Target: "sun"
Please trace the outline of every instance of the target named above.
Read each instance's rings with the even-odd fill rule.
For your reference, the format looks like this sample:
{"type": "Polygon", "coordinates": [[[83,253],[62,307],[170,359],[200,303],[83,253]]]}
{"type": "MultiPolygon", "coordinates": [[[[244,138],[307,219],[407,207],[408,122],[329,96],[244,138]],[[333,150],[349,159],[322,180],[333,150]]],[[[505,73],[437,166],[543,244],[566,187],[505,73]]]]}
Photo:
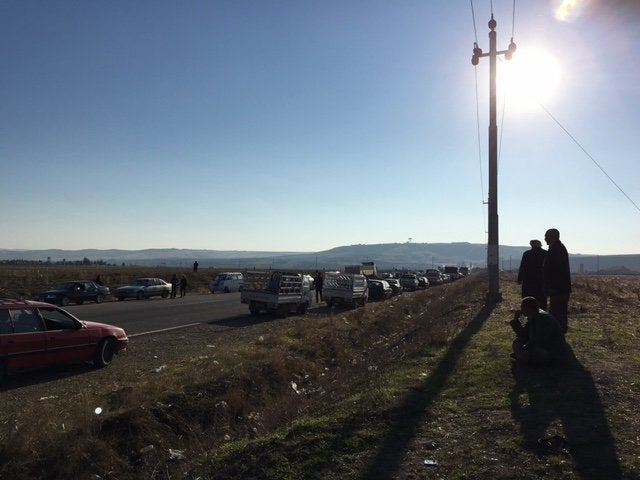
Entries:
{"type": "Polygon", "coordinates": [[[557,59],[546,51],[538,49],[524,49],[519,47],[511,60],[501,62],[501,67],[498,73],[498,81],[507,104],[518,109],[527,109],[535,107],[548,101],[558,89],[561,79],[561,70],[557,59]]]}

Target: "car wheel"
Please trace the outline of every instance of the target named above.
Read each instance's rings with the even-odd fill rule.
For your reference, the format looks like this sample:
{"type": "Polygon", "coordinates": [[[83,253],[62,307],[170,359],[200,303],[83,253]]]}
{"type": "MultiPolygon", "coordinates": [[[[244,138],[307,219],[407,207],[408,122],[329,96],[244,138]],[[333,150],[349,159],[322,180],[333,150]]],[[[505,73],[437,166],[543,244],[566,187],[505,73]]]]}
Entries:
{"type": "Polygon", "coordinates": [[[253,315],[257,315],[260,313],[260,309],[258,305],[254,302],[251,302],[249,306],[250,313],[253,315]]]}
{"type": "Polygon", "coordinates": [[[145,298],[144,293],[145,292],[139,291],[136,296],[137,301],[138,300],[141,300],[145,298]]]}
{"type": "Polygon", "coordinates": [[[224,293],[229,293],[229,288],[227,287],[224,288],[224,293]]]}
{"type": "Polygon", "coordinates": [[[95,301],[99,304],[103,302],[104,300],[104,296],[102,295],[97,295],[95,301]]]}
{"type": "Polygon", "coordinates": [[[112,362],[115,352],[114,343],[113,339],[109,338],[104,338],[100,343],[96,352],[94,360],[94,366],[100,368],[108,366],[112,362]]]}
{"type": "Polygon", "coordinates": [[[82,305],[84,302],[84,300],[82,299],[78,299],[74,302],[78,305],[82,305]]]}
{"type": "Polygon", "coordinates": [[[70,302],[69,298],[67,296],[63,296],[60,301],[60,305],[63,306],[68,306],[70,302]]]}
{"type": "Polygon", "coordinates": [[[163,291],[161,297],[162,295],[163,300],[164,299],[168,298],[169,294],[169,292],[165,291],[163,291]]]}
{"type": "Polygon", "coordinates": [[[124,299],[124,297],[120,297],[122,296],[116,298],[118,298],[118,301],[123,301],[124,299]]]}

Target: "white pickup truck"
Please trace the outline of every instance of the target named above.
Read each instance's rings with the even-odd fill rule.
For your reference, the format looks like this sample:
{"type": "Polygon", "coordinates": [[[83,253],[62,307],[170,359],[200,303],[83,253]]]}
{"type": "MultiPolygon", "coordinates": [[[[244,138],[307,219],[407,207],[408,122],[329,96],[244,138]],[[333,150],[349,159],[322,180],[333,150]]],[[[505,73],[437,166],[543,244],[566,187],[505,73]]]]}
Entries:
{"type": "Polygon", "coordinates": [[[355,307],[360,306],[364,306],[368,299],[367,279],[364,275],[352,273],[326,272],[324,276],[323,287],[323,298],[331,308],[334,304],[346,304],[355,307]]]}
{"type": "Polygon", "coordinates": [[[247,271],[244,275],[244,284],[241,294],[241,302],[249,305],[250,312],[255,315],[263,311],[272,312],[285,316],[289,313],[305,313],[312,302],[311,282],[308,277],[300,274],[276,271],[247,271]]]}

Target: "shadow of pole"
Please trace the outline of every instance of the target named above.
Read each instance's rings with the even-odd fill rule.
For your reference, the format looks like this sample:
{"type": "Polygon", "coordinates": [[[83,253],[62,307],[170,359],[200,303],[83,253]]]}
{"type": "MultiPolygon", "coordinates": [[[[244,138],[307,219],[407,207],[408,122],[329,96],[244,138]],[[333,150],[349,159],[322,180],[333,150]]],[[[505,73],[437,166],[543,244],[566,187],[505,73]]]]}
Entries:
{"type": "Polygon", "coordinates": [[[461,354],[468,344],[470,340],[480,329],[495,307],[495,303],[487,302],[473,319],[454,339],[445,354],[436,367],[423,384],[411,392],[390,414],[392,424],[377,453],[363,473],[360,478],[364,479],[391,480],[403,461],[408,447],[417,434],[421,426],[429,415],[429,407],[440,393],[451,373],[454,369],[461,354]]]}

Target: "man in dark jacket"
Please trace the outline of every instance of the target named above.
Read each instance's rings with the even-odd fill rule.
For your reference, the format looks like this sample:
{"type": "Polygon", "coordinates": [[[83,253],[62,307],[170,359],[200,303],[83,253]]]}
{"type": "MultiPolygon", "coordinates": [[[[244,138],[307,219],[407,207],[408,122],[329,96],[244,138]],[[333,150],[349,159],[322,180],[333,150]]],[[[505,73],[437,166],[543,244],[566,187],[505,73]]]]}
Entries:
{"type": "Polygon", "coordinates": [[[544,265],[544,274],[545,292],[549,299],[549,313],[556,318],[561,327],[563,332],[566,333],[568,328],[568,321],[567,317],[569,297],[571,292],[571,281],[569,259],[567,250],[560,240],[560,234],[557,229],[551,228],[545,234],[545,241],[549,247],[544,265]]]}
{"type": "Polygon", "coordinates": [[[520,311],[516,312],[510,324],[516,334],[516,338],[513,343],[513,357],[520,363],[533,366],[552,365],[565,365],[568,359],[568,351],[564,336],[559,324],[553,316],[539,308],[537,301],[534,297],[526,297],[522,299],[520,311]],[[519,320],[521,315],[526,315],[527,322],[523,327],[519,320]]]}
{"type": "Polygon", "coordinates": [[[530,240],[531,249],[524,252],[521,259],[517,281],[521,286],[522,298],[530,296],[536,298],[540,307],[545,311],[547,307],[547,300],[544,288],[544,276],[543,267],[547,252],[542,249],[542,243],[538,240],[530,240]]]}

